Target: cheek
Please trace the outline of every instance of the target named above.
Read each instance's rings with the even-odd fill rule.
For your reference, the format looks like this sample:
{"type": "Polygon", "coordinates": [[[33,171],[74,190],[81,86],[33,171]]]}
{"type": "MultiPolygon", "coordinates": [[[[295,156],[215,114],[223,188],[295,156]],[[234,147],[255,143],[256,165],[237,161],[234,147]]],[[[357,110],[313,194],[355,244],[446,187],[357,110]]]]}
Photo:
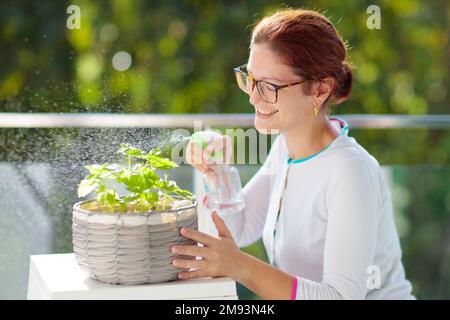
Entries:
{"type": "Polygon", "coordinates": [[[279,110],[282,111],[283,117],[294,118],[303,117],[308,114],[310,107],[309,108],[310,101],[310,97],[302,94],[296,91],[295,94],[287,95],[283,97],[279,100],[280,106],[279,110]]]}
{"type": "Polygon", "coordinates": [[[279,115],[282,120],[288,122],[295,121],[305,116],[306,112],[305,103],[303,103],[303,101],[298,100],[294,100],[292,101],[286,102],[282,105],[280,105],[279,110],[279,115]]]}

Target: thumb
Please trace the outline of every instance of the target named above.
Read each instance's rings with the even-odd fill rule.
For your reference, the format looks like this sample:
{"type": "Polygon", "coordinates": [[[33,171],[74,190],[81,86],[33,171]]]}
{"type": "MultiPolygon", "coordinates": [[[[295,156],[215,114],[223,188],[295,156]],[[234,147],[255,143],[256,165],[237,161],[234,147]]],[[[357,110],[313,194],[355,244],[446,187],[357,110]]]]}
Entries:
{"type": "Polygon", "coordinates": [[[223,220],[218,214],[216,210],[217,209],[213,209],[211,214],[212,218],[217,230],[218,230],[218,234],[220,237],[231,238],[232,238],[232,235],[230,231],[223,220]]]}

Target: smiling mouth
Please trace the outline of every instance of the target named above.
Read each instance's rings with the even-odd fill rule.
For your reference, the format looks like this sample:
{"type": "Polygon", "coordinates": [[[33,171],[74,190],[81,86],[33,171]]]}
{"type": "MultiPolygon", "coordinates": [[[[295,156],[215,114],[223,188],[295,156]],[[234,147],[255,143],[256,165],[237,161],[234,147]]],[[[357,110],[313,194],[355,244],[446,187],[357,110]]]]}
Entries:
{"type": "Polygon", "coordinates": [[[260,114],[262,115],[269,116],[274,114],[278,112],[278,110],[267,111],[263,110],[257,110],[259,109],[255,110],[260,114]]]}

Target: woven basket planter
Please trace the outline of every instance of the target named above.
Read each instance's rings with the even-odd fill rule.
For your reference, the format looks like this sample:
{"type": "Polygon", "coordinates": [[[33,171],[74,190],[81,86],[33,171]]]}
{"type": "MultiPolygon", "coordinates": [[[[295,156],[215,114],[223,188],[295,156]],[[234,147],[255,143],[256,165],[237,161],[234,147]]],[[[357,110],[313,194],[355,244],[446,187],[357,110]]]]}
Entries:
{"type": "Polygon", "coordinates": [[[186,227],[198,230],[197,203],[190,203],[175,209],[164,211],[154,211],[143,213],[113,213],[88,211],[81,208],[82,204],[92,200],[76,203],[73,208],[73,243],[76,259],[81,268],[87,272],[91,278],[107,283],[118,284],[134,284],[159,283],[177,279],[177,273],[184,270],[179,268],[175,268],[170,264],[174,258],[189,259],[195,259],[191,257],[172,254],[170,250],[173,244],[196,244],[195,242],[179,235],[179,227],[186,227]]]}

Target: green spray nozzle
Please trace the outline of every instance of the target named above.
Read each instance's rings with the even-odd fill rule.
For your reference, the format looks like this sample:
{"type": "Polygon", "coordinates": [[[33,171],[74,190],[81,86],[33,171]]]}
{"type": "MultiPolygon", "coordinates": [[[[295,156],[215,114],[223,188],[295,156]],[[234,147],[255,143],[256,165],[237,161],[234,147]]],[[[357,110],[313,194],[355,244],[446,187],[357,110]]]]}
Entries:
{"type": "MultiPolygon", "coordinates": [[[[214,140],[222,137],[222,135],[214,131],[208,130],[206,131],[202,131],[196,132],[192,134],[190,139],[195,142],[203,149],[204,149],[208,146],[210,142],[214,140]]],[[[223,158],[223,151],[214,152],[214,150],[211,154],[211,160],[215,161],[220,159],[221,161],[223,158]]]]}

